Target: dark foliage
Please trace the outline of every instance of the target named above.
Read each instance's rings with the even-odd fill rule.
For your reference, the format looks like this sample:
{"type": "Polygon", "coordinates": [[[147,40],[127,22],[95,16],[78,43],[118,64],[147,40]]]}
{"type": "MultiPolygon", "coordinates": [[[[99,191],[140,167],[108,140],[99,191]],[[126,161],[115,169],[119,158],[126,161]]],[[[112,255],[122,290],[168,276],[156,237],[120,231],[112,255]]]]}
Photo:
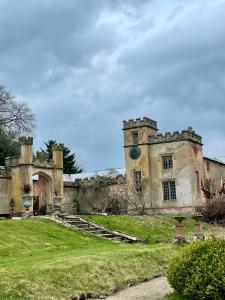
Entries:
{"type": "Polygon", "coordinates": [[[18,141],[16,138],[16,134],[11,132],[8,133],[3,130],[0,130],[0,165],[3,166],[5,165],[5,158],[7,157],[16,156],[20,154],[20,146],[18,141]]]}
{"type": "MultiPolygon", "coordinates": [[[[64,146],[63,147],[63,170],[64,174],[73,174],[82,173],[83,169],[79,167],[76,163],[76,158],[74,152],[72,155],[70,149],[64,146]]],[[[45,153],[48,159],[52,159],[52,148],[56,143],[56,141],[54,140],[49,140],[46,144],[45,142],[46,148],[45,150],[41,149],[42,152],[45,153]]]]}

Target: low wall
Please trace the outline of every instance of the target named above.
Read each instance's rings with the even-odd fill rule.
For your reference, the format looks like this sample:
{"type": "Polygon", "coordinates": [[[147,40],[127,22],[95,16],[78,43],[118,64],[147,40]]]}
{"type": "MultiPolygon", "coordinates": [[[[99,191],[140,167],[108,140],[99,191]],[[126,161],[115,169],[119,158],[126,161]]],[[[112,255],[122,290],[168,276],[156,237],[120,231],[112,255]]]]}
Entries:
{"type": "Polygon", "coordinates": [[[9,214],[9,210],[10,192],[10,183],[11,183],[9,178],[7,177],[2,176],[1,178],[0,176],[0,214],[9,214]]]}

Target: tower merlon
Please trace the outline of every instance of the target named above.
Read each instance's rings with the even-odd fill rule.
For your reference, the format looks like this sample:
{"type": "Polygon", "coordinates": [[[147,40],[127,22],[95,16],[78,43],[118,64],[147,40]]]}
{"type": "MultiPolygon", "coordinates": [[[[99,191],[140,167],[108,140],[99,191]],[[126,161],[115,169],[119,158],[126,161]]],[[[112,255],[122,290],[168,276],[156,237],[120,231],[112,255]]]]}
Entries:
{"type": "Polygon", "coordinates": [[[124,120],[123,123],[123,130],[135,128],[144,127],[148,127],[153,129],[158,130],[157,127],[157,122],[149,118],[145,117],[141,118],[143,119],[139,118],[133,119],[129,119],[128,121],[124,120]]]}
{"type": "Polygon", "coordinates": [[[63,151],[64,147],[64,145],[60,143],[58,144],[56,144],[52,146],[52,151],[63,151]]]}
{"type": "Polygon", "coordinates": [[[202,138],[200,135],[196,134],[192,127],[188,127],[188,129],[182,130],[182,132],[177,131],[171,132],[167,132],[163,135],[162,133],[157,134],[157,136],[155,137],[149,136],[148,142],[150,143],[148,144],[156,144],[161,143],[178,141],[185,140],[189,140],[191,141],[199,144],[202,145],[202,138]]]}
{"type": "Polygon", "coordinates": [[[33,145],[33,137],[28,137],[22,136],[24,137],[20,137],[19,140],[20,144],[23,145],[33,145]]]}

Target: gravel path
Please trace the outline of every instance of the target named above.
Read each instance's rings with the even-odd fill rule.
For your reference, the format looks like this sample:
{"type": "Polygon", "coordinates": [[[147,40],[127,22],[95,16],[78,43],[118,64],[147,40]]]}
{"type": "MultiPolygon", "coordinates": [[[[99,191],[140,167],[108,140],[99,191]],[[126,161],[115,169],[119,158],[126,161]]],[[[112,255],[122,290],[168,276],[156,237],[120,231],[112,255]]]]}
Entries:
{"type": "Polygon", "coordinates": [[[142,283],[132,287],[127,288],[114,295],[107,298],[105,299],[110,300],[156,300],[160,299],[166,295],[168,293],[172,292],[173,290],[170,286],[166,278],[167,277],[161,277],[150,280],[152,281],[142,283]]]}

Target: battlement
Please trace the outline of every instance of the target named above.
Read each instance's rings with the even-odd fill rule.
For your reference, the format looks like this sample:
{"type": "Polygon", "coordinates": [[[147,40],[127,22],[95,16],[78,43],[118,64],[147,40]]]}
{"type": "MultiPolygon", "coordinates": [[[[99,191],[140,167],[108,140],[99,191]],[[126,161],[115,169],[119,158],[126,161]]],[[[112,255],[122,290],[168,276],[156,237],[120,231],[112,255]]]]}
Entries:
{"type": "Polygon", "coordinates": [[[74,181],[70,182],[65,180],[64,182],[64,186],[68,187],[83,188],[92,188],[90,187],[97,188],[103,188],[107,186],[118,184],[124,184],[126,181],[126,177],[123,175],[120,174],[115,177],[105,176],[98,176],[94,177],[94,176],[89,178],[87,177],[76,179],[74,181]]]}
{"type": "Polygon", "coordinates": [[[52,146],[52,151],[63,151],[64,147],[64,145],[62,144],[56,144],[52,146]]]}
{"type": "Polygon", "coordinates": [[[145,117],[142,118],[130,119],[128,121],[124,120],[123,123],[123,128],[124,130],[129,129],[141,127],[149,127],[153,129],[157,130],[157,122],[149,118],[145,117]]]}
{"type": "Polygon", "coordinates": [[[25,137],[21,137],[20,136],[19,141],[21,145],[33,145],[33,137],[27,137],[23,136],[25,137]]]}
{"type": "Polygon", "coordinates": [[[170,142],[177,141],[185,140],[189,140],[191,141],[199,144],[202,145],[202,138],[200,135],[196,134],[192,127],[188,127],[188,129],[184,130],[182,130],[182,132],[177,131],[171,132],[167,132],[163,135],[164,134],[157,134],[157,136],[155,137],[149,136],[148,139],[149,144],[154,144],[170,142]]]}

